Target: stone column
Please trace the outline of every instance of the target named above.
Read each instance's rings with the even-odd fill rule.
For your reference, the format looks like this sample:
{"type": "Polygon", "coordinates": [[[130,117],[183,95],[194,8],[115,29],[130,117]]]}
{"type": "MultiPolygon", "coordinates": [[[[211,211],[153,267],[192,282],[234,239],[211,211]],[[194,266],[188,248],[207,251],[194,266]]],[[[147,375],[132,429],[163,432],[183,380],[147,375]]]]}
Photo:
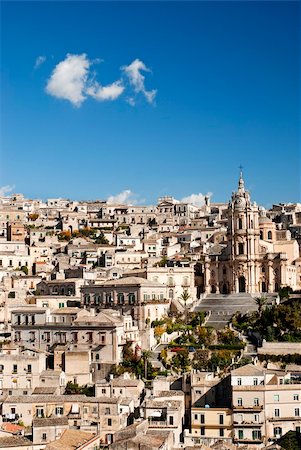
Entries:
{"type": "Polygon", "coordinates": [[[204,264],[205,269],[204,276],[204,281],[205,293],[210,293],[210,286],[209,282],[210,278],[210,267],[209,258],[206,258],[205,261],[205,266],[204,264]]]}
{"type": "Polygon", "coordinates": [[[269,259],[268,262],[268,292],[270,293],[274,291],[274,279],[273,264],[272,260],[269,259]]]}
{"type": "Polygon", "coordinates": [[[282,253],[280,253],[280,275],[279,279],[280,283],[280,287],[283,287],[287,285],[286,276],[286,267],[287,261],[286,254],[282,253]]]}

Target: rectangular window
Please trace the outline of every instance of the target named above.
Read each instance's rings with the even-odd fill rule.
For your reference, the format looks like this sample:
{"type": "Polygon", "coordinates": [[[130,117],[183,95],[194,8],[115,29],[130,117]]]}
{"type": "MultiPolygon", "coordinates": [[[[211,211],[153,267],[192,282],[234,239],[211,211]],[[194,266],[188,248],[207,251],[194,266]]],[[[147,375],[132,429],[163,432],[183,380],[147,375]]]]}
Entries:
{"type": "Polygon", "coordinates": [[[299,408],[295,408],[295,417],[299,417],[300,415],[300,409],[299,408]]]}
{"type": "Polygon", "coordinates": [[[108,419],[108,426],[111,426],[112,424],[112,419],[108,419]]]}
{"type": "Polygon", "coordinates": [[[259,399],[258,398],[254,398],[254,406],[259,406],[259,399]]]}
{"type": "Polygon", "coordinates": [[[27,371],[28,373],[32,373],[32,368],[31,364],[28,364],[27,367],[27,371]]]}
{"type": "Polygon", "coordinates": [[[294,394],[293,399],[295,401],[299,401],[299,395],[298,394],[294,394]]]}
{"type": "Polygon", "coordinates": [[[169,419],[169,425],[174,425],[174,420],[173,416],[170,416],[169,419]]]}
{"type": "Polygon", "coordinates": [[[198,420],[198,415],[196,413],[194,416],[195,421],[196,420],[198,420]]]}
{"type": "Polygon", "coordinates": [[[243,430],[238,430],[238,439],[242,440],[244,438],[244,434],[243,430]]]}
{"type": "Polygon", "coordinates": [[[280,395],[276,394],[274,396],[274,401],[279,402],[279,396],[280,395]]]}
{"type": "Polygon", "coordinates": [[[219,430],[219,436],[222,437],[224,436],[224,430],[225,429],[221,428],[219,430]]]}
{"type": "Polygon", "coordinates": [[[280,410],[279,409],[275,409],[274,412],[274,416],[276,417],[280,417],[280,410]]]}
{"type": "Polygon", "coordinates": [[[243,402],[242,404],[242,398],[238,398],[237,400],[237,404],[238,406],[242,406],[243,402]]]}
{"type": "Polygon", "coordinates": [[[242,385],[242,380],[243,379],[239,378],[237,380],[237,385],[240,385],[238,386],[242,385]]]}
{"type": "Polygon", "coordinates": [[[257,440],[261,439],[261,431],[259,430],[253,430],[252,433],[252,440],[257,440]]]}
{"type": "Polygon", "coordinates": [[[255,414],[254,417],[254,422],[257,422],[258,424],[259,420],[259,414],[255,414]]]}
{"type": "Polygon", "coordinates": [[[200,423],[203,424],[205,423],[205,416],[206,415],[202,414],[200,416],[200,423]]]}
{"type": "Polygon", "coordinates": [[[206,435],[205,434],[205,427],[201,427],[200,430],[201,437],[202,436],[206,435]]]}
{"type": "Polygon", "coordinates": [[[220,414],[219,417],[219,424],[224,424],[224,415],[220,414]]]}
{"type": "Polygon", "coordinates": [[[36,416],[40,418],[43,418],[44,416],[44,408],[40,407],[37,407],[36,410],[36,416]]]}
{"type": "Polygon", "coordinates": [[[45,441],[47,440],[47,435],[48,434],[44,433],[42,435],[42,440],[45,441]]]}
{"type": "Polygon", "coordinates": [[[63,407],[56,407],[55,412],[56,415],[58,416],[62,416],[64,411],[63,412],[63,407]]]}
{"type": "Polygon", "coordinates": [[[253,385],[258,385],[258,378],[253,378],[253,385]]]}
{"type": "Polygon", "coordinates": [[[17,373],[17,366],[15,363],[13,366],[13,373],[17,373]]]}

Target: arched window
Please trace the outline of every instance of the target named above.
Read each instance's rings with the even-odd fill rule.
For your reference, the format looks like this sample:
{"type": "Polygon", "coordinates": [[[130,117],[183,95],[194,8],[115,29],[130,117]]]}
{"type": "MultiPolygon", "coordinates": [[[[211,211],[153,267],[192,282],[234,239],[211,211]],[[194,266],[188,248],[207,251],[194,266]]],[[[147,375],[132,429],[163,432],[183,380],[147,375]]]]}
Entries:
{"type": "Polygon", "coordinates": [[[130,305],[133,305],[135,302],[135,294],[133,293],[129,293],[128,296],[128,300],[130,305]]]}
{"type": "Polygon", "coordinates": [[[174,286],[174,282],[173,277],[168,277],[168,285],[170,286],[174,286]]]}
{"type": "Polygon", "coordinates": [[[268,240],[272,240],[272,232],[270,231],[268,231],[268,240]]]}
{"type": "Polygon", "coordinates": [[[84,297],[84,303],[85,305],[89,305],[90,303],[90,295],[89,294],[85,294],[84,297]]]}
{"type": "Polygon", "coordinates": [[[173,299],[174,298],[174,294],[172,289],[170,289],[169,292],[169,299],[173,299]]]}
{"type": "Polygon", "coordinates": [[[95,294],[94,299],[94,301],[95,305],[99,305],[100,304],[101,298],[99,294],[95,294]]]}
{"type": "Polygon", "coordinates": [[[239,243],[238,246],[238,253],[239,255],[243,255],[244,253],[244,245],[243,243],[239,243]]]}
{"type": "Polygon", "coordinates": [[[119,293],[118,296],[118,304],[120,305],[124,304],[124,295],[123,293],[119,293]]]}

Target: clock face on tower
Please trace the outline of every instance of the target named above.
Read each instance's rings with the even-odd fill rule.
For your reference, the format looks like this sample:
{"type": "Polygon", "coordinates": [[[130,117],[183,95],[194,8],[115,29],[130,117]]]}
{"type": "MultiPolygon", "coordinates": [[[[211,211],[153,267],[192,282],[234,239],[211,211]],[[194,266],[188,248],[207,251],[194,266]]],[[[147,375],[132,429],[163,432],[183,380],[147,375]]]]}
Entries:
{"type": "Polygon", "coordinates": [[[244,197],[237,197],[235,201],[235,206],[239,208],[244,208],[246,204],[244,197]]]}

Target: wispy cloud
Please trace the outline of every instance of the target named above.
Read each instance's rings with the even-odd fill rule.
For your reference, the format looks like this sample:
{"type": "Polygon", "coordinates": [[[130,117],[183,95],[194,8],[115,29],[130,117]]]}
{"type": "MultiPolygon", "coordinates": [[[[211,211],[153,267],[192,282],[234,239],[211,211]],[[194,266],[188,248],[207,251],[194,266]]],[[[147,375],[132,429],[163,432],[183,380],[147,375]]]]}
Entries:
{"type": "Polygon", "coordinates": [[[205,195],[201,193],[196,194],[192,194],[181,199],[181,202],[185,203],[189,203],[196,206],[200,207],[204,205],[205,203],[205,197],[207,196],[211,197],[212,195],[212,193],[210,192],[206,194],[205,195]]]}
{"type": "Polygon", "coordinates": [[[115,195],[109,196],[107,200],[108,205],[109,204],[113,204],[117,205],[119,204],[132,205],[136,205],[137,203],[137,199],[135,194],[130,190],[125,190],[115,195]]]}
{"type": "Polygon", "coordinates": [[[145,77],[141,72],[151,72],[149,68],[144,64],[144,62],[136,58],[130,65],[124,66],[121,68],[126,76],[128,77],[129,83],[133,86],[135,94],[142,93],[150,104],[154,103],[157,92],[155,89],[150,91],[146,90],[145,85],[145,77]]]}
{"type": "Polygon", "coordinates": [[[8,196],[6,195],[10,193],[15,189],[15,185],[6,185],[1,187],[0,188],[0,197],[3,197],[8,196]]]}
{"type": "Polygon", "coordinates": [[[36,69],[42,65],[46,60],[46,57],[42,55],[37,57],[35,62],[34,69],[36,69]]]}
{"type": "Polygon", "coordinates": [[[87,88],[86,93],[95,99],[101,101],[111,100],[115,100],[123,93],[124,89],[125,89],[120,80],[117,81],[107,86],[101,86],[99,83],[95,82],[94,84],[87,88]]]}

